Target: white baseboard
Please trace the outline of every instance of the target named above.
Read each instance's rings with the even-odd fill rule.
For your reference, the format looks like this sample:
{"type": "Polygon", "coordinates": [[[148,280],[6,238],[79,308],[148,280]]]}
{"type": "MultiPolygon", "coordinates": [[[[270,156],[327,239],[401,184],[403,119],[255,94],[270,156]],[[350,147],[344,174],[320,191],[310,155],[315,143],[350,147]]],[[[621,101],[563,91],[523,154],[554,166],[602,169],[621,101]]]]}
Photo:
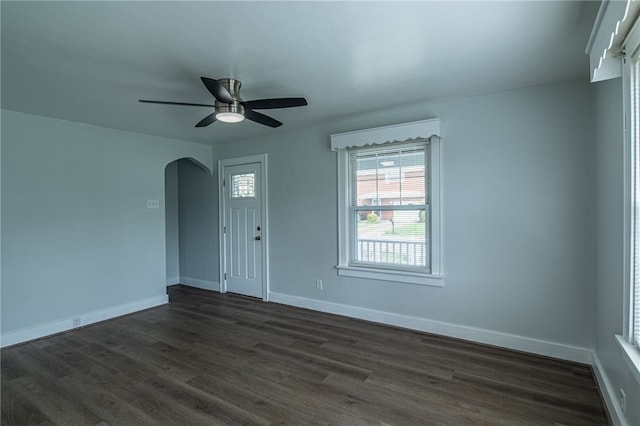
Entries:
{"type": "Polygon", "coordinates": [[[191,278],[187,277],[180,277],[180,282],[178,283],[185,285],[202,289],[210,290],[215,291],[220,291],[220,283],[212,281],[208,281],[204,280],[191,278]]]}
{"type": "Polygon", "coordinates": [[[593,367],[594,373],[599,390],[600,389],[612,421],[615,426],[626,426],[629,424],[626,421],[620,405],[616,396],[616,392],[611,383],[608,376],[597,355],[594,352],[593,357],[593,367]]]}
{"type": "Polygon", "coordinates": [[[95,311],[65,319],[32,327],[17,331],[4,334],[0,336],[0,347],[4,347],[13,345],[44,337],[94,323],[139,311],[168,303],[168,296],[165,294],[136,301],[100,310],[95,311]]]}
{"type": "Polygon", "coordinates": [[[419,317],[410,316],[358,307],[313,299],[272,292],[269,299],[272,302],[295,306],[340,315],[421,331],[467,340],[550,357],[592,365],[592,349],[573,346],[526,337],[466,326],[431,320],[419,317]]]}
{"type": "Polygon", "coordinates": [[[168,286],[180,284],[180,277],[171,277],[166,279],[166,285],[168,286]]]}

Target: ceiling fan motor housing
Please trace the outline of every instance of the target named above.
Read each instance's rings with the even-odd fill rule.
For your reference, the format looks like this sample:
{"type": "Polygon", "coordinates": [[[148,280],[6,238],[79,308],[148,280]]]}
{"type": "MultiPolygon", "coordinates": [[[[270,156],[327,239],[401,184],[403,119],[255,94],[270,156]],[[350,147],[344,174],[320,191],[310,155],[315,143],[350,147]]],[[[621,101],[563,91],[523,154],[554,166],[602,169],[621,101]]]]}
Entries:
{"type": "Polygon", "coordinates": [[[234,113],[244,115],[244,110],[245,112],[244,106],[239,102],[241,101],[234,100],[231,104],[218,101],[215,101],[215,111],[217,114],[224,113],[234,113]]]}
{"type": "Polygon", "coordinates": [[[239,94],[241,86],[241,82],[237,80],[230,78],[223,79],[219,79],[220,84],[228,91],[232,98],[238,101],[242,101],[239,94]]]}
{"type": "MultiPolygon", "coordinates": [[[[240,97],[239,93],[241,86],[241,82],[234,79],[229,78],[217,80],[227,90],[233,99],[231,103],[222,102],[217,100],[215,102],[215,112],[216,116],[219,120],[223,117],[233,116],[227,121],[236,122],[241,120],[240,116],[244,116],[245,109],[243,105],[241,104],[242,100],[240,97]]],[[[225,119],[221,120],[225,122],[225,119]]]]}

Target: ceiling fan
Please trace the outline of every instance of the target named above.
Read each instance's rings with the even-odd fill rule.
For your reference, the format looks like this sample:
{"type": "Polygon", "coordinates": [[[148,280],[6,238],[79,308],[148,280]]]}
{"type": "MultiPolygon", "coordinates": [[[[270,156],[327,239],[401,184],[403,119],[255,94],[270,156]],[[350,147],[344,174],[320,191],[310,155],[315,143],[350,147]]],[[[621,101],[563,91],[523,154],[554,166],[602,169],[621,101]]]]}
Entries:
{"type": "Polygon", "coordinates": [[[306,106],[307,102],[305,98],[278,98],[243,101],[239,94],[241,82],[231,78],[217,80],[205,77],[200,77],[203,83],[216,100],[214,105],[178,102],[146,100],[140,99],[139,102],[146,103],[190,106],[213,107],[215,111],[208,115],[195,125],[195,127],[205,127],[216,121],[232,123],[242,122],[245,118],[260,124],[275,128],[280,126],[284,123],[254,110],[259,109],[273,109],[306,106]]]}

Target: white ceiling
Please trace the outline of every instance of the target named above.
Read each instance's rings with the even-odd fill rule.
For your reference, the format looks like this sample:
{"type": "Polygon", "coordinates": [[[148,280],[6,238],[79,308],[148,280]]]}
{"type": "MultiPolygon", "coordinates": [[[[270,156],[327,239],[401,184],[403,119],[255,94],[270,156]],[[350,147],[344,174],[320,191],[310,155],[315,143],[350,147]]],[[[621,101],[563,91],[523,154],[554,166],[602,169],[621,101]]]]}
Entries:
{"type": "Polygon", "coordinates": [[[205,143],[248,137],[316,124],[342,117],[434,99],[464,97],[579,77],[587,79],[588,67],[584,50],[597,9],[598,2],[559,1],[383,2],[53,2],[1,2],[2,108],[141,133],[205,143]],[[245,99],[306,96],[308,107],[262,111],[285,123],[277,130],[246,121],[239,124],[215,123],[205,128],[193,128],[197,122],[211,112],[207,108],[142,104],[137,102],[138,98],[211,104],[213,99],[200,80],[200,75],[214,78],[235,77],[243,82],[241,94],[245,99]]]}

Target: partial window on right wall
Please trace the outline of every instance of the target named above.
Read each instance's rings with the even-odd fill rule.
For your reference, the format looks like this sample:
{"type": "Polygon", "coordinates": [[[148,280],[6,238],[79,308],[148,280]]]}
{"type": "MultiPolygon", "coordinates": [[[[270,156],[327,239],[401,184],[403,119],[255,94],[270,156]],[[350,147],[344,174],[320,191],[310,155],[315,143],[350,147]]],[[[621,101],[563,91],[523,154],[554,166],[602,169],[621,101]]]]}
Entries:
{"type": "Polygon", "coordinates": [[[625,217],[624,225],[625,229],[625,322],[622,336],[617,336],[618,341],[623,350],[624,356],[637,380],[640,384],[640,18],[635,23],[629,32],[622,47],[624,52],[623,75],[625,122],[625,217]]]}
{"type": "Polygon", "coordinates": [[[640,348],[640,164],[640,47],[636,41],[635,49],[627,58],[629,86],[628,96],[629,114],[628,138],[630,147],[629,151],[630,155],[630,223],[630,255],[631,277],[630,281],[631,291],[631,314],[630,341],[640,348]]]}

